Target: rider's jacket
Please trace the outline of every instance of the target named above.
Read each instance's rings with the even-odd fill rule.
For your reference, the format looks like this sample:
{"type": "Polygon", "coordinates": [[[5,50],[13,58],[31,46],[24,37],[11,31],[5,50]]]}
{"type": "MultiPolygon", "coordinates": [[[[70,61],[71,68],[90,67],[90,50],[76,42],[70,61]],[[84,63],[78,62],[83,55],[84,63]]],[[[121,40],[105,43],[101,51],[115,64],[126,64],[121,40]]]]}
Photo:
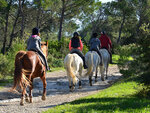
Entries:
{"type": "Polygon", "coordinates": [[[93,50],[98,49],[99,51],[100,47],[101,44],[100,41],[98,38],[91,38],[89,42],[90,46],[90,50],[91,50],[95,49],[93,50]]]}
{"type": "Polygon", "coordinates": [[[41,50],[41,38],[37,35],[31,35],[27,41],[27,50],[34,50],[38,51],[41,50]]]}
{"type": "Polygon", "coordinates": [[[82,41],[78,38],[73,38],[75,37],[71,38],[69,45],[69,50],[71,51],[73,49],[80,49],[78,50],[82,51],[83,47],[82,41]]]}
{"type": "Polygon", "coordinates": [[[112,44],[110,39],[107,35],[103,35],[103,33],[99,39],[101,42],[101,48],[105,48],[108,49],[112,48],[112,44]]]}

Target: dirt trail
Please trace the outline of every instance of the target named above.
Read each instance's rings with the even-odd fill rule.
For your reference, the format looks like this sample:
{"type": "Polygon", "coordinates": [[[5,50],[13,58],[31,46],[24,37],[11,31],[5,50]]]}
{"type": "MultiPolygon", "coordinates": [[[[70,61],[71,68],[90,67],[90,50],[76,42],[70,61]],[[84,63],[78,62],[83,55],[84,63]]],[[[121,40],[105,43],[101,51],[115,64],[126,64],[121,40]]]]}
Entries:
{"type": "Polygon", "coordinates": [[[82,89],[78,89],[78,85],[76,85],[76,88],[74,92],[70,92],[69,89],[68,84],[68,80],[66,74],[66,72],[64,71],[53,72],[47,73],[47,97],[46,101],[42,101],[41,98],[42,92],[42,88],[43,86],[41,81],[39,78],[35,79],[34,80],[33,99],[33,103],[31,104],[27,103],[26,102],[24,106],[20,106],[20,95],[11,93],[9,92],[8,91],[11,86],[11,85],[8,86],[0,91],[0,113],[38,113],[46,110],[57,105],[63,104],[85,96],[97,93],[97,92],[106,88],[110,86],[110,84],[114,82],[116,80],[121,76],[117,67],[118,66],[111,66],[110,68],[109,66],[108,80],[104,81],[101,81],[100,76],[98,76],[98,81],[96,84],[94,81],[94,76],[93,79],[93,86],[89,86],[89,82],[87,77],[85,78],[84,76],[82,79],[82,89]]]}

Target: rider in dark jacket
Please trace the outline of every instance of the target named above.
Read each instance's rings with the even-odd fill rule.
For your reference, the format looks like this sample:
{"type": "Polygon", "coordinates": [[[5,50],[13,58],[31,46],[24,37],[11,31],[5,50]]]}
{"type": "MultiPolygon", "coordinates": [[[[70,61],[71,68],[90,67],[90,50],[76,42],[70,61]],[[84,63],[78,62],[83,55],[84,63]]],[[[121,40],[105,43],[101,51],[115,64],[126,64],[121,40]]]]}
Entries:
{"type": "Polygon", "coordinates": [[[33,28],[32,30],[32,34],[27,41],[27,50],[30,51],[36,51],[43,59],[47,70],[50,70],[45,56],[44,55],[41,49],[41,42],[40,33],[38,28],[33,28]]]}
{"type": "Polygon", "coordinates": [[[74,32],[73,36],[70,41],[69,46],[70,53],[76,53],[81,57],[83,61],[84,69],[88,68],[87,67],[85,63],[85,58],[82,52],[83,46],[81,39],[79,38],[79,34],[76,32],[74,32]]]}
{"type": "Polygon", "coordinates": [[[90,51],[95,51],[99,54],[101,61],[100,65],[102,65],[102,57],[100,51],[101,44],[99,39],[97,38],[98,34],[97,33],[93,33],[93,35],[89,42],[90,46],[90,51]]]}

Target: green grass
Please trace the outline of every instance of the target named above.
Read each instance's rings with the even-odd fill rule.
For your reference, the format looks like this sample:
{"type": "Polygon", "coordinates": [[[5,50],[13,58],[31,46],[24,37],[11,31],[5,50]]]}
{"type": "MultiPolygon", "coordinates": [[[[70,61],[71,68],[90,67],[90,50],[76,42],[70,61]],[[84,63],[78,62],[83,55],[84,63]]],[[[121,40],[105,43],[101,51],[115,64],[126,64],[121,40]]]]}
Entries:
{"type": "Polygon", "coordinates": [[[60,105],[53,108],[51,108],[47,111],[43,112],[46,113],[148,113],[148,112],[150,113],[150,100],[146,100],[148,99],[138,97],[137,94],[142,88],[142,86],[138,85],[139,84],[131,79],[127,79],[129,80],[123,80],[118,82],[111,87],[108,88],[94,95],[88,96],[84,98],[79,99],[64,105],[60,105]]]}
{"type": "Polygon", "coordinates": [[[61,70],[65,70],[64,67],[58,67],[56,68],[52,68],[51,70],[52,72],[61,70]]]}
{"type": "Polygon", "coordinates": [[[112,55],[112,59],[113,63],[117,64],[119,60],[120,56],[118,55],[112,55]]]}
{"type": "Polygon", "coordinates": [[[131,57],[122,57],[122,58],[118,55],[114,55],[113,53],[112,58],[112,60],[114,64],[119,64],[121,60],[122,61],[124,62],[128,61],[132,61],[133,59],[133,57],[129,56],[131,57]]]}

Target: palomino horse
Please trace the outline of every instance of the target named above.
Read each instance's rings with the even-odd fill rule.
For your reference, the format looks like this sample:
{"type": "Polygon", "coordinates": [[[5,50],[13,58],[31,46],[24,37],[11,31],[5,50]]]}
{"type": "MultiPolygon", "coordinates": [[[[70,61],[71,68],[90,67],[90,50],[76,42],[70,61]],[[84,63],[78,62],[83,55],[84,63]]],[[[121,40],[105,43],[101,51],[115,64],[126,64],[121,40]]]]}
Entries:
{"type": "Polygon", "coordinates": [[[100,68],[101,80],[105,81],[104,80],[104,76],[103,72],[104,72],[103,70],[103,66],[100,66],[100,64],[101,60],[97,52],[95,51],[90,51],[86,53],[85,56],[85,60],[88,67],[87,72],[88,73],[84,74],[89,76],[89,82],[92,87],[92,78],[94,71],[95,73],[95,82],[97,82],[97,76],[98,68],[100,68]]]}
{"type": "Polygon", "coordinates": [[[70,91],[73,91],[75,88],[75,84],[77,84],[78,80],[77,75],[79,71],[79,88],[81,88],[81,82],[80,78],[82,74],[83,61],[80,56],[79,56],[75,53],[72,54],[69,54],[65,57],[64,62],[64,66],[67,72],[68,79],[69,81],[69,85],[70,91]],[[73,86],[71,82],[71,81],[71,77],[73,81],[73,86]]]}
{"type": "MultiPolygon", "coordinates": [[[[43,91],[42,100],[45,100],[46,98],[46,84],[47,86],[46,79],[46,69],[44,65],[42,63],[39,57],[36,52],[32,51],[19,51],[16,56],[15,60],[15,64],[14,79],[14,85],[12,89],[13,90],[15,90],[17,86],[20,86],[22,90],[22,93],[20,105],[24,105],[24,95],[26,101],[32,103],[32,95],[33,83],[33,79],[37,77],[40,77],[43,83],[43,91]],[[27,86],[29,86],[29,96],[30,100],[28,100],[28,95],[26,91],[27,86]]],[[[47,57],[48,53],[48,42],[42,42],[41,44],[41,48],[45,56],[47,57]]]]}
{"type": "Polygon", "coordinates": [[[110,59],[110,55],[108,51],[109,50],[107,50],[103,48],[104,49],[100,49],[100,52],[102,56],[104,65],[104,71],[106,74],[106,80],[108,77],[107,76],[108,70],[110,59]]]}

